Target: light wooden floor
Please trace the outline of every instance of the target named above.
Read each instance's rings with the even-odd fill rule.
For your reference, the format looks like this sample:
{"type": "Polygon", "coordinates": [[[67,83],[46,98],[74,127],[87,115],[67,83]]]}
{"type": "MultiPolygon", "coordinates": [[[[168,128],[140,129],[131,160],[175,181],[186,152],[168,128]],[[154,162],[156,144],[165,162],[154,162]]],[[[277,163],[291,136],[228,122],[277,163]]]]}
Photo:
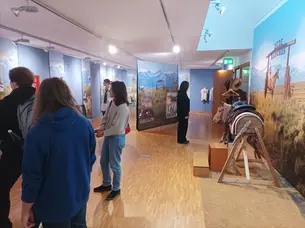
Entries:
{"type": "MultiPolygon", "coordinates": [[[[219,137],[219,130],[213,128],[209,116],[196,114],[191,116],[189,130],[189,138],[192,143],[186,146],[176,144],[176,126],[172,125],[143,132],[138,132],[134,130],[135,126],[135,119],[133,113],[131,123],[133,130],[127,137],[127,145],[123,153],[122,163],[123,167],[122,195],[113,202],[105,202],[106,195],[91,193],[88,205],[88,227],[97,228],[113,228],[117,227],[148,228],[190,228],[205,228],[200,182],[198,178],[193,177],[192,170],[193,152],[206,149],[209,140],[214,137],[219,137]],[[144,154],[152,154],[151,158],[140,158],[144,154]]],[[[20,182],[18,182],[12,192],[13,201],[12,204],[12,217],[16,228],[20,228],[20,182]]],[[[98,160],[94,167],[92,175],[92,187],[100,185],[102,180],[98,160]]],[[[99,161],[100,147],[97,147],[97,156],[99,161]]],[[[99,146],[103,141],[99,141],[99,146]]]]}

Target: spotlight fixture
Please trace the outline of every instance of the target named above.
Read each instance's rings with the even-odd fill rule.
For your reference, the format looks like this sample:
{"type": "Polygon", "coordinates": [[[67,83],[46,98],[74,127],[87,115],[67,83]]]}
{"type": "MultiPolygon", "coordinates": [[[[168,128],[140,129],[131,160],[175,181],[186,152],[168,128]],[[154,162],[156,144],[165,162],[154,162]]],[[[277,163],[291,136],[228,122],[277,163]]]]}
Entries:
{"type": "Polygon", "coordinates": [[[46,53],[47,52],[51,51],[55,49],[55,47],[51,46],[51,44],[50,42],[49,46],[48,46],[43,49],[46,53]]]}
{"type": "Polygon", "coordinates": [[[105,62],[103,62],[103,65],[106,66],[108,64],[105,62]]]}
{"type": "Polygon", "coordinates": [[[116,54],[118,50],[117,49],[114,45],[109,45],[108,48],[109,53],[113,55],[116,54]]]}
{"type": "Polygon", "coordinates": [[[118,64],[117,69],[120,69],[122,67],[119,65],[118,64]]]}
{"type": "Polygon", "coordinates": [[[208,43],[209,39],[212,35],[212,32],[209,31],[209,29],[205,29],[204,32],[203,36],[205,43],[208,43]]]}
{"type": "Polygon", "coordinates": [[[21,38],[11,42],[16,46],[20,43],[30,43],[30,40],[28,39],[23,38],[23,34],[21,38]]]}
{"type": "Polygon", "coordinates": [[[180,49],[181,50],[179,45],[174,45],[173,48],[173,52],[176,54],[180,53],[180,49]]]}
{"type": "Polygon", "coordinates": [[[226,7],[222,6],[221,5],[220,1],[219,0],[215,0],[210,2],[212,3],[210,4],[214,4],[215,5],[215,9],[219,12],[220,15],[223,15],[226,9],[226,7]]]}
{"type": "Polygon", "coordinates": [[[32,6],[29,5],[25,6],[15,7],[11,8],[11,10],[16,17],[18,17],[20,14],[20,12],[36,13],[38,12],[38,8],[36,6],[32,6]]]}

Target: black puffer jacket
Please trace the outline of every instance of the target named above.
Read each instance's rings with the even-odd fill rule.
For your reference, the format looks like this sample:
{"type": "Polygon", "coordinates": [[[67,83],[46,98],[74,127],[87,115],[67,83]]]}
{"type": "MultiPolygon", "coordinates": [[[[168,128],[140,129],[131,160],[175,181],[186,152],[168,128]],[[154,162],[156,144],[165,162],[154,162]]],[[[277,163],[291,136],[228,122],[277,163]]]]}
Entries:
{"type": "Polygon", "coordinates": [[[16,89],[12,91],[10,95],[6,96],[3,100],[0,100],[0,141],[2,141],[0,148],[3,153],[13,153],[20,150],[19,146],[13,141],[8,133],[8,130],[12,130],[15,133],[21,136],[21,132],[19,127],[17,115],[17,109],[18,105],[23,104],[32,97],[35,93],[35,88],[31,87],[22,87],[16,89]]]}

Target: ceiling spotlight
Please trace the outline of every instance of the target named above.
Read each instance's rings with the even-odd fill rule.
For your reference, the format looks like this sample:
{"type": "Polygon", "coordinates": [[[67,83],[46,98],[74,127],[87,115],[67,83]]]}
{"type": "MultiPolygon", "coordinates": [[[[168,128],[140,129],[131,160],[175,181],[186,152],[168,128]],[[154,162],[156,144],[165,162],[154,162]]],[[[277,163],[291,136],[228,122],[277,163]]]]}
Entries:
{"type": "Polygon", "coordinates": [[[47,52],[51,51],[55,49],[55,47],[51,46],[51,44],[50,42],[49,46],[48,46],[43,49],[46,53],[47,52]]]}
{"type": "Polygon", "coordinates": [[[180,46],[178,45],[174,45],[173,48],[173,52],[176,54],[180,53],[180,46]]]}
{"type": "Polygon", "coordinates": [[[222,15],[223,15],[226,9],[226,8],[220,5],[220,3],[216,3],[218,4],[215,4],[215,7],[218,12],[222,15]]]}
{"type": "Polygon", "coordinates": [[[122,67],[119,65],[118,64],[117,69],[120,69],[122,67]]]}
{"type": "Polygon", "coordinates": [[[11,42],[16,46],[20,43],[30,43],[30,40],[28,39],[23,38],[23,34],[21,38],[11,42]]]}
{"type": "Polygon", "coordinates": [[[34,13],[38,12],[38,8],[36,6],[32,6],[26,5],[28,6],[15,7],[11,8],[11,10],[16,17],[18,17],[21,11],[22,12],[34,13]]]}
{"type": "Polygon", "coordinates": [[[17,41],[12,41],[12,44],[17,47],[18,43],[17,41]]]}
{"type": "Polygon", "coordinates": [[[214,4],[216,9],[219,13],[221,15],[223,15],[226,9],[226,7],[222,6],[221,5],[220,1],[218,0],[212,0],[211,3],[212,4],[214,4]]]}
{"type": "Polygon", "coordinates": [[[205,29],[204,32],[203,36],[205,43],[208,43],[209,39],[212,35],[212,32],[209,31],[209,29],[205,29]]]}
{"type": "Polygon", "coordinates": [[[117,48],[113,45],[109,45],[108,48],[109,53],[112,54],[112,55],[117,53],[117,48]]]}
{"type": "Polygon", "coordinates": [[[105,62],[103,62],[103,65],[106,66],[108,64],[105,62]]]}

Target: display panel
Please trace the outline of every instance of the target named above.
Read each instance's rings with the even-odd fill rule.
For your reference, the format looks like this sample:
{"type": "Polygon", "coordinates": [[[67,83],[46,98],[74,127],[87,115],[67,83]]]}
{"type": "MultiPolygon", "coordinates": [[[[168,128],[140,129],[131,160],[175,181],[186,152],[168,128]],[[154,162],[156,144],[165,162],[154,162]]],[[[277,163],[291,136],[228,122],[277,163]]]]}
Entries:
{"type": "Polygon", "coordinates": [[[292,184],[305,196],[305,136],[304,132],[305,128],[305,121],[304,117],[305,109],[305,65],[304,61],[305,53],[305,47],[304,43],[305,35],[305,1],[301,0],[290,0],[259,25],[255,30],[251,74],[251,101],[257,108],[260,113],[264,116],[265,124],[265,129],[264,140],[272,161],[274,167],[292,184]]]}
{"type": "Polygon", "coordinates": [[[177,103],[178,81],[178,66],[171,64],[165,64],[142,61],[138,61],[137,64],[137,112],[137,130],[143,130],[167,124],[175,123],[177,120],[177,103]]]}
{"type": "Polygon", "coordinates": [[[90,66],[90,62],[85,60],[82,60],[82,83],[83,91],[82,89],[83,95],[83,105],[85,106],[87,117],[90,118],[92,117],[92,94],[91,81],[90,66]]]}
{"type": "Polygon", "coordinates": [[[17,46],[13,45],[11,41],[3,39],[0,38],[0,100],[4,98],[6,96],[10,94],[11,90],[9,76],[9,71],[13,68],[18,66],[18,59],[17,46]]]}

